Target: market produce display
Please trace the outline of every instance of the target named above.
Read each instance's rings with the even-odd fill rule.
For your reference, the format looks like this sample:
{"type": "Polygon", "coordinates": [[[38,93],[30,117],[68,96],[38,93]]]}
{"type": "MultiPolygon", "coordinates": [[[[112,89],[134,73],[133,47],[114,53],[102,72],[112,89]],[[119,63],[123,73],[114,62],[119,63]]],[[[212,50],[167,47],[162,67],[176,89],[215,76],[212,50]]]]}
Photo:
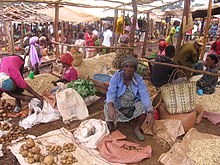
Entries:
{"type": "Polygon", "coordinates": [[[115,57],[116,54],[114,53],[110,53],[108,54],[102,55],[87,59],[83,59],[83,61],[81,65],[77,67],[74,68],[79,72],[79,76],[82,78],[83,78],[87,79],[88,77],[92,78],[94,74],[112,74],[112,62],[115,57]]]}
{"type": "Polygon", "coordinates": [[[78,161],[77,160],[71,153],[67,153],[69,154],[62,155],[60,159],[61,164],[65,164],[63,165],[68,164],[66,165],[71,164],[72,164],[78,161]]]}
{"type": "Polygon", "coordinates": [[[189,147],[190,151],[191,152],[188,152],[187,156],[191,159],[195,161],[197,165],[219,165],[220,163],[220,154],[219,150],[220,146],[220,139],[205,139],[203,140],[195,140],[191,143],[189,147]]]}
{"type": "MultiPolygon", "coordinates": [[[[31,87],[37,92],[41,95],[43,92],[48,91],[49,91],[55,88],[55,86],[50,82],[55,81],[57,81],[59,78],[51,74],[39,74],[41,75],[37,75],[33,78],[35,79],[30,79],[28,78],[24,80],[28,83],[28,85],[31,87]]],[[[28,95],[29,93],[25,91],[25,92],[23,93],[28,95]]]]}
{"type": "Polygon", "coordinates": [[[6,100],[2,99],[4,100],[1,100],[0,105],[0,121],[8,120],[6,119],[8,118],[7,113],[11,113],[13,111],[14,107],[14,106],[9,103],[6,103],[6,100]]]}
{"type": "Polygon", "coordinates": [[[12,141],[13,140],[17,140],[19,138],[24,138],[28,135],[27,134],[24,128],[13,124],[11,124],[7,122],[0,122],[0,130],[4,132],[3,133],[1,137],[0,138],[0,144],[3,144],[5,146],[10,145],[12,141]]]}
{"type": "Polygon", "coordinates": [[[68,89],[69,88],[72,88],[80,94],[82,98],[84,98],[88,96],[92,96],[96,94],[96,89],[94,87],[94,83],[92,81],[88,80],[79,79],[74,81],[73,81],[67,84],[68,89]]]}

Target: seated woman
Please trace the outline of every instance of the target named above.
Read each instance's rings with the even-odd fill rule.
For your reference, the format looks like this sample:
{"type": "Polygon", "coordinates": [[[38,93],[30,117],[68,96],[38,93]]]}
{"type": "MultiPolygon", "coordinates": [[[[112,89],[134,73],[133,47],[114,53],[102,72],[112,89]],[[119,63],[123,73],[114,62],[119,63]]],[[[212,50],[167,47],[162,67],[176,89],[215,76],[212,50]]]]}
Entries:
{"type": "MultiPolygon", "coordinates": [[[[214,93],[216,85],[217,85],[218,78],[217,76],[213,76],[205,74],[204,74],[202,78],[197,82],[197,87],[201,89],[202,89],[204,94],[210,94],[214,93]]],[[[211,54],[207,55],[205,63],[206,69],[206,71],[214,73],[218,73],[218,69],[217,65],[219,60],[218,59],[215,54],[211,54]]]]}
{"type": "MultiPolygon", "coordinates": [[[[170,76],[175,69],[174,67],[157,64],[155,64],[152,66],[151,75],[151,81],[153,85],[157,88],[161,87],[162,85],[167,84],[170,77],[170,76]]],[[[175,47],[172,45],[170,45],[166,47],[165,52],[166,56],[159,56],[154,60],[157,62],[172,64],[175,64],[172,58],[174,57],[175,53],[175,47]]]]}
{"type": "Polygon", "coordinates": [[[164,41],[160,41],[159,43],[158,50],[159,48],[158,56],[165,56],[166,55],[165,50],[166,46],[167,48],[167,43],[164,41]]]}
{"type": "Polygon", "coordinates": [[[53,81],[52,83],[56,86],[58,82],[67,83],[71,81],[77,80],[78,79],[78,75],[77,71],[72,65],[73,60],[74,60],[72,56],[68,53],[64,54],[61,57],[61,61],[63,69],[63,71],[62,78],[58,80],[55,82],[53,81]]]}
{"type": "Polygon", "coordinates": [[[42,109],[43,104],[43,100],[41,96],[30,87],[25,81],[23,77],[24,61],[22,57],[18,56],[10,56],[2,58],[0,73],[0,95],[4,92],[13,97],[16,99],[16,106],[14,110],[14,112],[19,112],[21,109],[21,99],[24,100],[29,101],[34,97],[38,98],[41,102],[40,108],[41,107],[42,109]],[[24,91],[25,88],[32,96],[28,96],[21,93],[24,91]]]}
{"type": "Polygon", "coordinates": [[[122,70],[116,72],[111,79],[109,87],[106,96],[106,103],[104,106],[104,111],[105,119],[107,122],[108,127],[111,132],[114,128],[114,122],[127,122],[135,118],[137,119],[137,121],[134,129],[134,133],[139,140],[144,140],[145,138],[141,130],[141,126],[147,117],[148,122],[151,124],[153,123],[153,119],[154,113],[152,105],[147,87],[144,81],[141,76],[140,76],[135,72],[137,68],[138,64],[137,60],[131,55],[128,55],[122,59],[121,66],[122,70]]]}

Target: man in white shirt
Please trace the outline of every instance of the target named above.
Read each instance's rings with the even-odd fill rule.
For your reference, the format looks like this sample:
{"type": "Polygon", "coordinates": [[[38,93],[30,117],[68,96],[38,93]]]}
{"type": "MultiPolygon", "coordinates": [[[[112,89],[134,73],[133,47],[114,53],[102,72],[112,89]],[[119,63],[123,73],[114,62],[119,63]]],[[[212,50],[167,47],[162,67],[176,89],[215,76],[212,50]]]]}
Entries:
{"type": "MultiPolygon", "coordinates": [[[[111,32],[112,26],[113,25],[108,25],[106,29],[103,34],[103,38],[104,37],[102,45],[108,47],[112,46],[111,45],[112,35],[112,30],[111,32]]],[[[111,51],[109,50],[111,49],[107,48],[103,50],[104,52],[105,53],[109,53],[111,51]]]]}

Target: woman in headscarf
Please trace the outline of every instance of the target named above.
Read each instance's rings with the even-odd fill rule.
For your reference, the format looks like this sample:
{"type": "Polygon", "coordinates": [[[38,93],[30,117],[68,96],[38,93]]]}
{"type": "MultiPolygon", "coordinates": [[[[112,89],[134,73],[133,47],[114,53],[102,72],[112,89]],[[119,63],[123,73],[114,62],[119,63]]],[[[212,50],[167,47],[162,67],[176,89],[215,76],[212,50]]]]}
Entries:
{"type": "Polygon", "coordinates": [[[42,109],[43,101],[42,97],[29,86],[25,81],[23,77],[24,61],[21,56],[9,56],[2,58],[2,59],[0,71],[0,95],[4,92],[13,97],[16,99],[16,106],[14,110],[14,112],[19,112],[21,109],[21,99],[24,100],[29,101],[34,97],[38,98],[41,102],[41,107],[42,109]],[[21,93],[24,91],[25,88],[32,96],[28,96],[21,93]]]}
{"type": "Polygon", "coordinates": [[[72,65],[73,60],[74,60],[72,56],[70,55],[72,54],[67,53],[65,55],[64,53],[61,57],[61,61],[63,69],[63,71],[62,78],[58,80],[55,82],[53,81],[52,83],[56,86],[58,82],[67,83],[71,81],[77,80],[78,79],[78,75],[77,71],[72,65]]]}
{"type": "Polygon", "coordinates": [[[39,38],[36,36],[34,36],[30,38],[29,42],[29,46],[25,56],[29,54],[30,68],[33,72],[34,70],[34,74],[36,75],[40,73],[39,70],[39,66],[41,62],[41,57],[42,57],[39,45],[37,43],[39,38]]]}
{"type": "Polygon", "coordinates": [[[158,50],[159,48],[158,56],[165,56],[166,55],[165,50],[166,46],[167,48],[167,43],[164,41],[160,41],[159,43],[158,50]]]}
{"type": "Polygon", "coordinates": [[[106,96],[106,103],[104,107],[104,111],[105,119],[107,122],[108,127],[111,132],[114,128],[114,122],[127,122],[135,118],[137,119],[136,124],[134,129],[134,133],[139,140],[144,140],[145,138],[141,130],[141,126],[147,117],[147,120],[151,125],[153,121],[153,113],[154,113],[152,105],[147,87],[142,77],[137,74],[136,71],[138,64],[137,60],[131,55],[127,55],[122,59],[121,66],[122,70],[116,72],[111,79],[109,87],[106,96]]]}
{"type": "MultiPolygon", "coordinates": [[[[202,89],[204,94],[210,94],[214,93],[216,85],[217,85],[218,78],[217,76],[213,76],[205,74],[204,74],[202,78],[197,82],[197,87],[201,89],[202,89]]],[[[205,63],[206,69],[206,71],[214,73],[218,73],[218,69],[217,65],[219,61],[215,54],[210,54],[208,55],[207,55],[205,63]]]]}

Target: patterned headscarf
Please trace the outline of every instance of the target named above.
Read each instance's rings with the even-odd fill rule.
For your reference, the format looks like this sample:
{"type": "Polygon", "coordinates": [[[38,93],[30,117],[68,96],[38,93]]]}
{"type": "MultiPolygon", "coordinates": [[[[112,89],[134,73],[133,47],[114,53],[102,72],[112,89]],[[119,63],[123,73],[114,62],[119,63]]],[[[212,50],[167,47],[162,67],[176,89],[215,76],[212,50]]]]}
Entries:
{"type": "Polygon", "coordinates": [[[128,62],[132,62],[135,68],[136,71],[138,66],[138,61],[131,55],[127,55],[122,59],[121,64],[121,68],[123,68],[128,62]]]}

